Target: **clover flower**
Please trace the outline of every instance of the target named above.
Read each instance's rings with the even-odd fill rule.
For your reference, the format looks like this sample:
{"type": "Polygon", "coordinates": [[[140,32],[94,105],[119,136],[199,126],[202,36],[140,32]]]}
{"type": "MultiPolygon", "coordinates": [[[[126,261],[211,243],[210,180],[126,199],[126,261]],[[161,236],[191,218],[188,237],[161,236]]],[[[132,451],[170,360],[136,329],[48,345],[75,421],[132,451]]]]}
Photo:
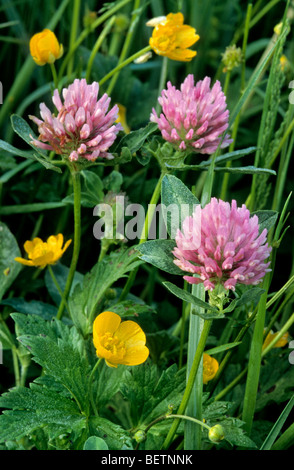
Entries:
{"type": "Polygon", "coordinates": [[[194,78],[192,74],[189,74],[184,81],[179,90],[168,81],[167,88],[163,90],[158,100],[162,108],[162,112],[159,117],[153,107],[150,120],[157,123],[163,138],[170,143],[178,150],[188,150],[192,152],[198,152],[202,154],[211,154],[215,152],[219,145],[223,148],[228,146],[231,142],[227,134],[222,140],[221,136],[228,127],[229,112],[226,105],[226,98],[218,81],[210,88],[210,78],[206,77],[194,85],[194,78]]]}
{"type": "Polygon", "coordinates": [[[71,161],[83,160],[94,161],[98,158],[112,159],[114,157],[107,152],[109,148],[113,143],[117,134],[122,128],[121,124],[115,124],[118,114],[118,106],[116,105],[107,113],[110,103],[110,99],[106,93],[97,101],[99,86],[95,81],[89,86],[84,78],[80,80],[76,79],[68,88],[64,88],[62,92],[64,102],[62,102],[58,90],[55,89],[52,100],[58,112],[56,118],[44,103],[40,103],[40,113],[43,121],[34,116],[29,116],[31,120],[37,124],[40,138],[31,140],[33,144],[42,149],[51,150],[66,157],[71,161]]]}
{"type": "Polygon", "coordinates": [[[156,18],[146,23],[149,26],[154,26],[154,28],[149,43],[154,52],[159,55],[168,57],[169,59],[188,62],[198,53],[188,48],[190,47],[199,40],[199,36],[194,28],[188,25],[184,25],[184,18],[182,13],[177,13],[175,14],[171,13],[164,17],[159,17],[158,20],[156,18]]]}
{"type": "Polygon", "coordinates": [[[20,258],[20,257],[15,258],[15,261],[27,266],[32,266],[37,267],[44,268],[48,265],[54,264],[59,260],[70,244],[72,240],[68,240],[62,249],[64,238],[62,234],[59,234],[56,236],[53,235],[48,238],[46,242],[41,239],[37,237],[31,241],[29,240],[24,243],[24,248],[27,254],[29,259],[20,258]]]}
{"type": "Polygon", "coordinates": [[[42,66],[46,64],[52,64],[63,55],[63,46],[59,44],[59,43],[55,35],[52,31],[48,29],[44,29],[43,31],[32,36],[29,46],[31,55],[34,61],[37,65],[42,66]]]}
{"type": "Polygon", "coordinates": [[[259,235],[259,223],[257,215],[250,216],[250,212],[244,204],[238,208],[235,200],[230,203],[214,198],[203,208],[197,207],[192,216],[185,219],[183,223],[182,231],[178,230],[175,238],[176,244],[173,253],[176,258],[173,262],[181,269],[196,276],[184,276],[185,280],[192,284],[204,283],[205,290],[213,291],[218,285],[222,285],[226,290],[234,290],[237,283],[249,285],[256,285],[261,282],[271,264],[265,260],[270,256],[271,249],[266,242],[267,232],[266,228],[259,235]],[[195,231],[199,233],[195,237],[195,231]]]}
{"type": "Polygon", "coordinates": [[[219,364],[217,360],[211,356],[205,353],[203,355],[203,383],[206,384],[215,377],[216,374],[219,368],[219,364]]]}
{"type": "Polygon", "coordinates": [[[127,321],[121,322],[121,317],[113,312],[105,311],[96,317],[93,326],[93,341],[96,349],[96,353],[99,358],[104,358],[107,365],[111,367],[115,367],[119,364],[131,366],[143,363],[148,358],[149,350],[145,345],[146,339],[144,332],[138,324],[132,321],[127,321]]]}

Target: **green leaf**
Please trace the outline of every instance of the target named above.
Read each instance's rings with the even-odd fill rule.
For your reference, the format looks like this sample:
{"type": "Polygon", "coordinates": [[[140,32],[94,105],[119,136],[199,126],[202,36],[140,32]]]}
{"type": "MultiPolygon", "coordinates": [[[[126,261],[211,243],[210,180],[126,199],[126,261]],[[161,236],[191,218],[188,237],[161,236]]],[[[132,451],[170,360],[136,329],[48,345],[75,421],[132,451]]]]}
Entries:
{"type": "Polygon", "coordinates": [[[224,309],[223,312],[226,313],[230,312],[239,307],[248,303],[252,303],[257,304],[261,296],[265,291],[265,290],[259,287],[251,287],[243,293],[239,298],[232,300],[232,301],[229,306],[224,309]]]}
{"type": "Polygon", "coordinates": [[[139,314],[154,313],[155,311],[153,308],[149,306],[144,303],[139,303],[132,300],[126,300],[116,304],[110,306],[112,312],[119,314],[122,318],[125,317],[133,316],[137,317],[141,315],[139,314]]]}
{"type": "Polygon", "coordinates": [[[92,436],[88,438],[84,444],[83,450],[107,450],[109,449],[107,443],[103,439],[96,436],[92,436]]]}
{"type": "Polygon", "coordinates": [[[260,450],[270,450],[275,441],[279,434],[294,405],[294,395],[293,395],[287,404],[278,418],[270,432],[260,448],[260,450]]]}
{"type": "Polygon", "coordinates": [[[121,392],[125,400],[128,400],[131,405],[131,409],[132,421],[134,426],[141,425],[147,425],[155,419],[167,412],[170,405],[173,405],[175,409],[179,406],[185,386],[185,373],[184,369],[178,370],[175,364],[169,367],[161,373],[156,365],[144,362],[141,366],[127,370],[125,377],[121,385],[121,392]]]}
{"type": "Polygon", "coordinates": [[[0,407],[10,409],[4,410],[0,416],[0,442],[11,440],[17,440],[25,436],[29,437],[36,429],[48,427],[57,429],[57,434],[61,434],[75,430],[80,432],[86,425],[86,417],[81,414],[76,404],[73,400],[42,386],[31,383],[30,388],[20,387],[12,389],[7,393],[4,393],[0,398],[0,407]]]}
{"type": "Polygon", "coordinates": [[[162,181],[161,198],[162,203],[165,208],[164,213],[164,217],[168,232],[171,236],[171,238],[174,238],[177,230],[182,228],[182,224],[185,218],[192,215],[197,205],[199,205],[199,201],[180,179],[172,175],[165,175],[162,181]]]}
{"type": "Polygon", "coordinates": [[[138,151],[142,146],[146,140],[151,134],[157,130],[157,123],[148,123],[147,126],[131,132],[123,137],[115,148],[114,152],[118,154],[122,152],[124,148],[128,150],[131,155],[138,151]]]}
{"type": "Polygon", "coordinates": [[[129,432],[124,429],[120,426],[102,417],[91,417],[88,422],[89,426],[89,430],[92,436],[96,436],[104,440],[108,446],[109,450],[132,450],[132,443],[131,438],[129,432]]]}
{"type": "Polygon", "coordinates": [[[215,347],[208,350],[205,350],[205,353],[211,355],[217,354],[223,351],[226,351],[239,345],[242,342],[235,342],[233,343],[227,343],[220,346],[215,347]]]}
{"type": "Polygon", "coordinates": [[[72,395],[79,407],[79,409],[87,414],[89,411],[89,373],[90,367],[86,356],[85,345],[75,327],[69,327],[58,320],[48,323],[40,317],[30,315],[29,317],[25,315],[21,318],[21,314],[12,314],[13,318],[20,327],[22,334],[17,338],[20,343],[27,348],[32,355],[35,362],[36,362],[44,368],[45,373],[54,378],[57,382],[62,384],[72,395]],[[34,328],[32,333],[31,325],[34,320],[34,328]]]}
{"type": "Polygon", "coordinates": [[[29,315],[31,314],[38,315],[47,320],[52,319],[57,313],[57,308],[50,304],[35,300],[27,301],[23,298],[10,298],[2,300],[1,304],[11,306],[15,312],[24,313],[29,315]]]}
{"type": "MultiPolygon", "coordinates": [[[[215,164],[221,163],[225,163],[229,161],[233,161],[242,157],[246,156],[251,153],[255,152],[257,148],[255,147],[249,147],[245,149],[236,150],[232,152],[229,152],[220,156],[215,157],[215,164]]],[[[202,161],[200,165],[209,167],[212,161],[210,158],[209,160],[202,161]]]]}
{"type": "Polygon", "coordinates": [[[141,259],[166,272],[170,274],[179,275],[184,275],[183,271],[174,264],[173,260],[175,259],[172,253],[173,250],[176,245],[173,240],[168,240],[161,239],[157,240],[151,240],[138,245],[137,250],[138,250],[140,259],[141,259]]]}
{"type": "Polygon", "coordinates": [[[18,205],[4,206],[0,207],[0,214],[2,215],[6,215],[19,214],[37,212],[41,212],[44,210],[48,210],[61,208],[66,206],[66,202],[49,202],[47,203],[34,203],[30,204],[18,205]]]}
{"type": "Polygon", "coordinates": [[[14,155],[20,156],[25,158],[28,159],[34,159],[34,158],[33,154],[29,151],[25,151],[21,150],[2,140],[0,140],[0,148],[14,155]]]}
{"type": "Polygon", "coordinates": [[[223,428],[225,437],[223,438],[233,446],[238,446],[248,448],[256,449],[257,447],[253,440],[249,438],[245,432],[242,427],[245,423],[236,418],[227,418],[224,420],[218,422],[223,428]]]}
{"type": "MultiPolygon", "coordinates": [[[[60,173],[62,172],[60,168],[52,164],[46,153],[41,149],[32,144],[32,137],[36,139],[36,137],[33,131],[30,127],[28,123],[21,117],[15,114],[11,115],[11,122],[13,130],[29,145],[33,148],[36,153],[33,153],[33,155],[28,154],[25,158],[33,158],[43,165],[47,169],[49,169],[60,173]]],[[[22,151],[22,154],[18,153],[21,156],[26,156],[22,151]]],[[[7,150],[9,151],[7,147],[6,151],[7,150]]]]}
{"type": "MultiPolygon", "coordinates": [[[[64,291],[69,271],[68,267],[59,262],[58,264],[51,266],[55,277],[62,292],[64,291]]],[[[61,297],[59,292],[50,274],[49,270],[46,270],[44,278],[46,287],[52,299],[58,307],[61,301],[61,297]]],[[[73,280],[70,293],[74,291],[75,286],[83,281],[83,275],[76,270],[73,280]]]]}
{"type": "Polygon", "coordinates": [[[260,233],[265,229],[267,229],[268,233],[269,231],[275,224],[277,220],[279,214],[277,211],[269,210],[261,210],[259,211],[253,212],[252,211],[251,216],[255,215],[258,217],[259,223],[259,233],[260,233]]]}
{"type": "Polygon", "coordinates": [[[83,170],[81,173],[84,179],[84,182],[87,193],[94,199],[92,200],[96,200],[96,204],[98,204],[102,200],[104,196],[103,189],[103,183],[98,175],[92,171],[88,170],[83,170]]]}
{"type": "Polygon", "coordinates": [[[106,290],[114,284],[119,279],[123,277],[130,271],[134,269],[142,263],[138,258],[138,254],[136,247],[126,248],[123,247],[105,256],[101,262],[96,263],[90,272],[85,275],[82,282],[77,285],[70,296],[68,300],[71,316],[77,328],[85,336],[91,331],[93,322],[96,314],[100,313],[99,304],[103,299],[106,290]]]}
{"type": "Polygon", "coordinates": [[[216,308],[211,306],[210,304],[199,299],[192,294],[185,290],[184,290],[169,282],[163,282],[163,285],[168,288],[168,290],[178,297],[186,302],[190,303],[199,307],[202,309],[205,309],[213,313],[200,313],[196,312],[194,313],[204,319],[217,319],[224,318],[224,315],[219,312],[216,308]]]}
{"type": "Polygon", "coordinates": [[[11,285],[18,275],[21,269],[21,264],[15,261],[15,257],[20,257],[21,255],[16,239],[7,226],[7,225],[0,221],[0,302],[7,290],[11,285]]]}

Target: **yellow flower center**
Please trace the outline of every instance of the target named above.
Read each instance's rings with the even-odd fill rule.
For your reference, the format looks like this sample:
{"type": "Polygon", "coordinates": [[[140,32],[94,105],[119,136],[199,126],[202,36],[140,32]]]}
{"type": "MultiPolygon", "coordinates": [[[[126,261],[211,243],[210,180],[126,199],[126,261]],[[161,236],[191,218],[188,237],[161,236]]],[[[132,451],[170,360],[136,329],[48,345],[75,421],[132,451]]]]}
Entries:
{"type": "Polygon", "coordinates": [[[106,334],[100,336],[100,342],[102,347],[103,347],[113,355],[117,357],[118,358],[122,358],[125,356],[126,352],[126,348],[124,342],[119,340],[119,338],[115,335],[109,332],[104,333],[106,334]]]}

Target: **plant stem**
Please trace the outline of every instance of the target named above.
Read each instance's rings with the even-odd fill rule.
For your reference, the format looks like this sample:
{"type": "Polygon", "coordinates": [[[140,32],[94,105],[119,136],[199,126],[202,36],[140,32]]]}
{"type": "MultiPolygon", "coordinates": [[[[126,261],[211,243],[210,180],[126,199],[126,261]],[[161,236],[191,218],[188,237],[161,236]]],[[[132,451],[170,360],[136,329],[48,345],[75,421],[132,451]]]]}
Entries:
{"type": "MultiPolygon", "coordinates": [[[[74,0],[73,5],[73,11],[71,25],[70,37],[69,46],[69,51],[71,51],[72,50],[76,39],[78,27],[79,16],[80,12],[81,0],[74,0]]],[[[67,76],[70,76],[72,72],[73,66],[73,56],[71,53],[70,58],[70,59],[67,66],[67,76]]]]}
{"type": "Polygon", "coordinates": [[[93,62],[98,51],[101,45],[102,44],[113,25],[115,21],[116,17],[114,15],[105,26],[101,33],[98,37],[96,42],[91,52],[91,53],[88,61],[85,78],[88,83],[90,79],[93,62]]]}
{"type": "MultiPolygon", "coordinates": [[[[135,0],[134,3],[133,11],[131,20],[127,35],[119,58],[118,65],[122,63],[127,55],[130,45],[134,33],[134,29],[138,19],[138,11],[140,4],[140,0],[135,0]]],[[[112,92],[118,78],[119,74],[117,72],[112,78],[107,90],[107,95],[111,95],[112,92]]]]}
{"type": "Polygon", "coordinates": [[[81,226],[81,188],[80,175],[79,171],[75,171],[74,169],[71,169],[71,173],[73,185],[74,199],[74,240],[73,253],[70,267],[63,296],[59,307],[57,315],[57,319],[61,318],[65,307],[65,303],[71,288],[78,260],[80,248],[81,226]]]}
{"type": "Polygon", "coordinates": [[[99,84],[102,85],[103,84],[110,78],[119,71],[137,58],[149,51],[151,50],[151,46],[147,46],[134,54],[124,61],[122,62],[113,69],[100,80],[99,79],[99,84]]]}
{"type": "MultiPolygon", "coordinates": [[[[168,62],[168,57],[163,57],[162,63],[161,72],[158,90],[158,96],[160,96],[163,89],[164,88],[167,76],[168,62]]],[[[158,101],[157,100],[156,107],[156,112],[159,113],[160,107],[160,105],[158,101]]]]}
{"type": "Polygon", "coordinates": [[[52,265],[48,265],[48,269],[54,284],[58,291],[58,294],[59,292],[61,298],[64,302],[65,306],[69,313],[69,310],[67,302],[61,289],[58,283],[55,275],[51,266],[52,265]]]}
{"type": "Polygon", "coordinates": [[[53,63],[51,64],[50,65],[50,66],[52,74],[54,85],[57,90],[58,88],[58,79],[56,71],[55,64],[53,63]]]}
{"type": "Polygon", "coordinates": [[[96,404],[94,400],[93,393],[92,383],[93,381],[94,375],[102,359],[103,358],[99,358],[96,363],[91,372],[89,379],[89,390],[90,400],[95,416],[98,417],[98,412],[96,404]]]}
{"type": "Polygon", "coordinates": [[[123,0],[116,4],[102,15],[97,18],[97,20],[92,23],[90,27],[85,28],[81,33],[78,38],[74,43],[63,60],[62,64],[59,71],[59,80],[63,75],[66,67],[72,56],[75,51],[88,35],[110,17],[117,11],[122,8],[132,0],[123,0]]]}
{"type": "MultiPolygon", "coordinates": [[[[162,180],[166,172],[162,170],[161,174],[154,190],[152,197],[148,206],[147,212],[139,243],[140,244],[146,241],[148,237],[149,230],[156,208],[157,203],[160,197],[161,191],[161,186],[162,180]]],[[[129,276],[125,286],[124,287],[119,300],[120,302],[124,300],[128,294],[136,276],[138,268],[135,268],[129,276]]]]}
{"type": "MultiPolygon", "coordinates": [[[[196,375],[200,364],[202,359],[203,353],[208,335],[211,326],[212,320],[205,320],[196,352],[194,358],[190,372],[185,391],[180,405],[177,412],[178,415],[182,415],[185,411],[189,401],[194,384],[196,375]]],[[[163,449],[166,450],[170,445],[178,427],[179,423],[179,417],[173,423],[163,445],[163,449]]]]}
{"type": "Polygon", "coordinates": [[[270,283],[270,273],[267,274],[263,282],[263,287],[265,291],[261,297],[259,302],[254,329],[250,352],[245,392],[242,419],[245,423],[245,428],[248,434],[250,434],[252,426],[255,409],[256,399],[258,387],[262,354],[263,334],[265,322],[266,308],[267,295],[270,283]]]}

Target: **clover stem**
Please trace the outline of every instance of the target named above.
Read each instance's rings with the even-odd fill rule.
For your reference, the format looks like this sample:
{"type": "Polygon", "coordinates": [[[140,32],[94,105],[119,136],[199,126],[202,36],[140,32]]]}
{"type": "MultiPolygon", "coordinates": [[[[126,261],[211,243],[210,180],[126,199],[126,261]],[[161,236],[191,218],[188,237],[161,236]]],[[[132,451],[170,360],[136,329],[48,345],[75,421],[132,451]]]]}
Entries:
{"type": "Polygon", "coordinates": [[[56,318],[59,319],[62,317],[66,304],[66,300],[70,291],[76,268],[79,256],[80,248],[81,226],[81,188],[80,173],[74,169],[71,168],[72,181],[73,185],[74,199],[74,241],[72,258],[66,283],[62,298],[57,314],[56,318]]]}

